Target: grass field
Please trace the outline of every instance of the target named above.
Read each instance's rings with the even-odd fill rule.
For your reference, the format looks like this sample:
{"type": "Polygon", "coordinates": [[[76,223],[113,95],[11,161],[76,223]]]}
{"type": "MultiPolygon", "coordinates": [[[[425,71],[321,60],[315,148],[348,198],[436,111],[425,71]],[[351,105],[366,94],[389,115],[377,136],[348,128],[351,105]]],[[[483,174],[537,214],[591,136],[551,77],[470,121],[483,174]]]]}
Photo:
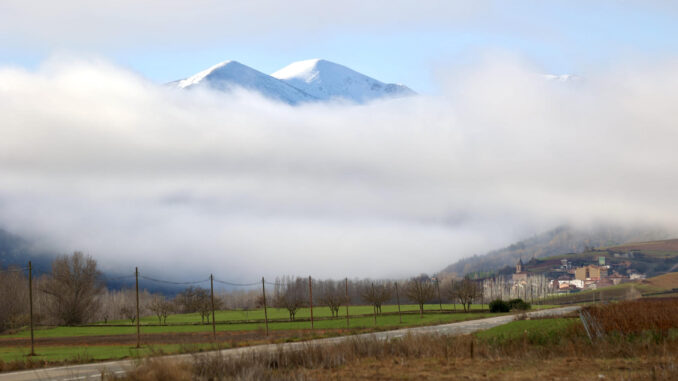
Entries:
{"type": "MultiPolygon", "coordinates": [[[[236,322],[252,320],[264,320],[264,309],[258,309],[256,310],[244,310],[216,311],[215,316],[217,322],[236,322]]],[[[200,323],[201,319],[198,313],[191,314],[177,314],[169,316],[167,320],[167,324],[194,323],[200,323]]],[[[289,315],[287,309],[269,308],[267,310],[269,320],[289,320],[289,315]]],[[[370,315],[374,312],[371,306],[349,306],[349,313],[351,316],[366,315],[370,315]]],[[[329,308],[325,307],[314,307],[313,312],[314,318],[329,318],[331,315],[329,308]]],[[[301,320],[310,319],[310,308],[300,308],[296,314],[296,319],[301,320]]],[[[401,305],[401,312],[418,312],[420,308],[416,305],[401,305]]],[[[443,310],[458,311],[463,311],[462,305],[442,304],[443,310]]],[[[158,324],[158,318],[151,316],[146,316],[141,319],[141,324],[158,324]]],[[[384,305],[382,308],[382,313],[398,313],[397,305],[384,305]]],[[[440,304],[428,304],[424,306],[425,311],[431,311],[435,312],[440,310],[440,304]]],[[[487,304],[483,305],[472,305],[471,309],[476,310],[487,309],[487,304]]],[[[129,320],[110,321],[108,324],[130,324],[129,320]]],[[[345,317],[346,311],[345,307],[340,308],[340,317],[345,317]]]]}
{"type": "MultiPolygon", "coordinates": [[[[426,314],[422,317],[416,314],[403,314],[402,319],[402,324],[400,324],[398,315],[389,315],[377,316],[377,322],[376,326],[381,328],[388,327],[425,325],[438,324],[494,316],[487,312],[472,312],[470,313],[426,314]]],[[[130,335],[136,333],[136,328],[132,326],[123,327],[119,326],[107,326],[103,325],[98,327],[94,326],[82,327],[60,327],[39,329],[35,331],[35,338],[50,337],[62,337],[108,335],[130,335]]],[[[213,326],[205,324],[206,325],[151,326],[141,326],[142,334],[178,333],[191,332],[211,332],[213,326]]],[[[295,321],[293,322],[269,322],[269,330],[291,330],[310,329],[310,321],[295,321]]],[[[266,326],[262,323],[222,324],[216,324],[217,331],[263,330],[266,326]]],[[[315,321],[314,327],[318,329],[342,329],[347,327],[345,318],[315,321]]],[[[350,317],[350,328],[367,328],[375,326],[373,317],[350,317]]],[[[0,338],[9,337],[29,337],[30,333],[26,329],[14,334],[0,336],[0,338]]]]}
{"type": "Polygon", "coordinates": [[[532,342],[536,337],[540,340],[548,340],[553,342],[557,342],[557,338],[566,330],[573,325],[581,324],[578,318],[551,318],[549,319],[523,320],[517,320],[504,325],[492,328],[475,334],[477,338],[485,340],[494,340],[498,341],[511,340],[518,338],[525,337],[532,342]]]}
{"type": "MultiPolygon", "coordinates": [[[[112,340],[108,345],[101,345],[103,340],[109,340],[113,336],[127,336],[132,343],[137,329],[128,321],[117,321],[104,324],[81,327],[62,327],[40,328],[35,330],[35,336],[38,343],[36,351],[39,355],[32,360],[53,362],[57,361],[80,362],[99,360],[127,358],[160,350],[165,353],[172,353],[194,351],[216,345],[205,341],[210,341],[212,326],[207,324],[192,324],[200,322],[200,316],[196,314],[179,314],[168,317],[168,323],[179,325],[159,326],[153,317],[142,318],[142,342],[150,341],[157,335],[165,337],[182,334],[201,334],[202,343],[182,344],[154,343],[146,346],[138,352],[131,344],[115,345],[116,340],[112,340]],[[41,340],[48,340],[48,344],[40,345],[41,340]]],[[[349,308],[350,315],[350,330],[346,329],[345,315],[334,319],[317,320],[314,324],[315,331],[311,331],[310,321],[304,320],[291,322],[287,320],[289,316],[285,309],[269,309],[269,318],[282,320],[269,323],[269,330],[283,334],[287,331],[293,336],[301,332],[311,335],[325,336],[350,333],[357,330],[361,331],[380,330],[425,325],[433,325],[496,316],[486,311],[481,312],[481,305],[473,306],[470,313],[463,313],[460,306],[442,305],[447,313],[439,313],[439,305],[426,305],[427,313],[422,317],[417,313],[418,305],[402,305],[402,324],[397,313],[397,306],[383,306],[384,315],[378,315],[375,323],[371,306],[354,306],[349,308]]],[[[231,332],[235,333],[252,332],[246,341],[257,342],[265,341],[263,321],[249,322],[244,321],[263,319],[263,309],[253,311],[217,311],[216,316],[218,333],[231,332]]],[[[12,334],[0,335],[0,362],[22,361],[30,350],[25,339],[31,336],[27,328],[12,334]],[[21,346],[15,343],[23,338],[21,346]]],[[[330,318],[329,308],[314,308],[314,317],[330,318]]],[[[297,313],[298,320],[310,317],[310,309],[304,308],[297,313]]],[[[228,341],[218,345],[232,346],[234,344],[228,341]]],[[[295,337],[288,337],[280,340],[289,340],[295,337]]],[[[244,345],[248,342],[240,342],[236,345],[244,345]]],[[[179,342],[181,336],[176,336],[179,342]]]]}

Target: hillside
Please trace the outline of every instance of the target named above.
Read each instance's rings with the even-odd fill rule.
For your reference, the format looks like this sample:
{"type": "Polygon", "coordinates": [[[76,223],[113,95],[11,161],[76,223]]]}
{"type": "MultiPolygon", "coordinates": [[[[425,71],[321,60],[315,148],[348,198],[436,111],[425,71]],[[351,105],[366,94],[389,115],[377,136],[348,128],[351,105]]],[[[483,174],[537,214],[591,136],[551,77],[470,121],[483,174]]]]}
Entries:
{"type": "Polygon", "coordinates": [[[533,258],[544,258],[569,253],[582,253],[591,251],[595,248],[604,247],[613,247],[632,242],[656,240],[668,238],[667,233],[656,229],[628,229],[610,226],[601,227],[589,230],[577,229],[565,225],[552,230],[518,242],[504,248],[492,251],[485,254],[462,259],[442,270],[442,272],[459,276],[471,273],[477,273],[496,272],[507,266],[513,267],[520,258],[527,262],[533,258]]]}

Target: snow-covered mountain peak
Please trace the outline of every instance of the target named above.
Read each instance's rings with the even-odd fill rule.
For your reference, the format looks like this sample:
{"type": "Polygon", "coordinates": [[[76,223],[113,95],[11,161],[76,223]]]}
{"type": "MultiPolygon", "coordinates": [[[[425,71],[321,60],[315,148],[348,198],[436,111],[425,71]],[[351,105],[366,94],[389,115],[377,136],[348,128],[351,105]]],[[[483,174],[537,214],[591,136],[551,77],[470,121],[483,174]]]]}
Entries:
{"type": "Polygon", "coordinates": [[[338,75],[353,74],[353,73],[363,75],[344,66],[322,59],[308,59],[310,60],[297,61],[273,73],[272,76],[282,80],[297,79],[309,83],[317,79],[322,73],[322,76],[338,75]]]}
{"type": "Polygon", "coordinates": [[[397,84],[387,84],[357,72],[345,66],[322,59],[312,59],[293,63],[271,75],[266,74],[233,60],[224,61],[185,79],[175,81],[169,84],[183,89],[200,88],[204,87],[225,92],[230,92],[238,88],[243,88],[250,91],[256,92],[266,97],[284,102],[292,105],[307,102],[339,99],[359,103],[364,103],[379,98],[389,98],[415,95],[416,93],[405,86],[397,84]]]}
{"type": "Polygon", "coordinates": [[[271,75],[319,99],[326,100],[339,98],[361,103],[383,97],[399,97],[417,94],[405,86],[397,84],[387,84],[353,70],[345,66],[329,61],[320,58],[295,62],[275,72],[271,75]]]}
{"type": "Polygon", "coordinates": [[[185,79],[171,83],[180,88],[188,89],[196,87],[205,87],[226,92],[232,91],[237,88],[242,88],[259,93],[264,96],[290,104],[296,104],[303,102],[312,101],[316,99],[303,91],[296,88],[284,82],[252,68],[233,60],[222,62],[185,79]]]}

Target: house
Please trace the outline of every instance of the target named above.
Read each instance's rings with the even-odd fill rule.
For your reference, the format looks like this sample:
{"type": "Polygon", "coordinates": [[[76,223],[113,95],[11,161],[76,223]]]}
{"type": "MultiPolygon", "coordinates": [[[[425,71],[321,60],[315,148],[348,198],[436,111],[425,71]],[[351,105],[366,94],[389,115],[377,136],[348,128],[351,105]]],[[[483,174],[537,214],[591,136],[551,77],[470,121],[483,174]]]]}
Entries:
{"type": "Polygon", "coordinates": [[[626,279],[628,279],[628,278],[619,274],[616,272],[606,278],[612,282],[613,285],[617,285],[621,283],[626,279]]]}
{"type": "Polygon", "coordinates": [[[588,265],[586,266],[580,267],[575,270],[575,278],[579,280],[585,281],[590,280],[597,281],[607,276],[607,268],[604,266],[588,265]]]}

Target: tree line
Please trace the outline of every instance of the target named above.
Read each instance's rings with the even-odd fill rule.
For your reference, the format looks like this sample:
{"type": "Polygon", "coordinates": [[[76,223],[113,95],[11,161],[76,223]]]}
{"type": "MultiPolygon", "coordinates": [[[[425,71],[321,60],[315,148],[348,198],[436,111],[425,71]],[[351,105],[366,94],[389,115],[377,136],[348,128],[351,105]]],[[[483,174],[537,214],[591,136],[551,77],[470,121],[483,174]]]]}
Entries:
{"type": "MultiPolygon", "coordinates": [[[[481,301],[483,285],[477,281],[466,278],[460,280],[448,279],[444,281],[422,275],[403,281],[358,279],[324,280],[287,276],[277,278],[267,293],[268,306],[287,310],[290,320],[295,320],[297,311],[313,303],[314,307],[329,308],[332,317],[339,317],[341,307],[350,304],[364,304],[372,306],[375,314],[381,314],[383,304],[395,304],[396,300],[418,304],[421,315],[425,304],[433,302],[461,304],[464,311],[469,311],[471,303],[481,301]],[[313,293],[312,302],[310,297],[311,289],[313,293]]],[[[101,273],[97,268],[97,262],[90,256],[76,252],[58,257],[52,262],[51,271],[33,280],[34,320],[38,324],[61,325],[78,325],[101,321],[124,320],[135,323],[137,317],[135,289],[108,290],[101,273]]],[[[140,317],[154,316],[160,324],[166,324],[168,316],[174,313],[199,313],[202,323],[209,323],[211,318],[212,302],[210,290],[192,285],[171,298],[161,294],[152,294],[145,290],[139,292],[140,317]]],[[[0,332],[28,325],[28,283],[25,272],[14,267],[0,272],[0,300],[4,301],[0,312],[0,332]]],[[[214,294],[214,310],[235,309],[248,310],[263,307],[263,296],[260,288],[241,290],[222,290],[214,294]]]]}

